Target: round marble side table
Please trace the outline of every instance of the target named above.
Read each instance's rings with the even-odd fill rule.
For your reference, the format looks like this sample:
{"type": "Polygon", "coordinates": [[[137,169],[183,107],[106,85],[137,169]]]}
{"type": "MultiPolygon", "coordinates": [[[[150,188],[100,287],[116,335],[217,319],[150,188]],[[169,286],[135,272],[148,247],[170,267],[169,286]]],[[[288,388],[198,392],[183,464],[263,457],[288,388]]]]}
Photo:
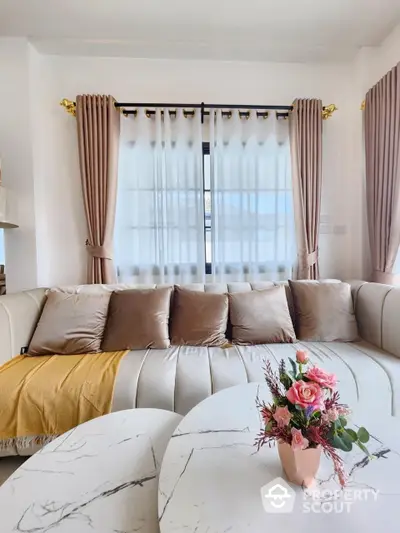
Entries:
{"type": "Polygon", "coordinates": [[[134,531],[145,533],[158,533],[157,506],[157,491],[159,470],[164,452],[171,435],[182,417],[172,412],[153,409],[133,409],[114,413],[92,420],[73,429],[53,441],[25,462],[0,488],[0,533],[42,533],[50,531],[56,533],[130,533],[134,531]]]}
{"type": "Polygon", "coordinates": [[[321,533],[354,532],[373,533],[384,529],[385,533],[399,532],[397,511],[400,506],[400,425],[398,418],[369,419],[358,407],[351,422],[365,425],[373,436],[367,446],[376,459],[369,461],[358,448],[347,454],[342,454],[346,469],[350,476],[346,490],[342,490],[334,475],[331,462],[323,456],[314,489],[310,491],[286,483],[279,460],[276,447],[263,447],[258,453],[253,444],[261,426],[259,414],[255,404],[257,394],[266,401],[271,397],[265,385],[249,384],[224,390],[206,399],[186,415],[172,435],[163,459],[159,484],[159,516],[161,533],[224,533],[263,533],[267,531],[285,533],[321,533]],[[265,507],[265,501],[283,502],[273,499],[283,492],[288,504],[284,511],[265,507]]]}

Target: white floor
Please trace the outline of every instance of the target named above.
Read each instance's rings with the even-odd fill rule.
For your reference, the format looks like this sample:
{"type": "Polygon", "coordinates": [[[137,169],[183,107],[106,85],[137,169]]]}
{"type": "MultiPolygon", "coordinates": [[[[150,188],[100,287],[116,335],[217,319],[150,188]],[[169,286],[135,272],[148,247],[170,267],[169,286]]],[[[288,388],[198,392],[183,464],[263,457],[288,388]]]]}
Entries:
{"type": "Polygon", "coordinates": [[[2,485],[7,478],[28,458],[26,457],[6,457],[4,458],[0,458],[0,485],[2,485]]]}

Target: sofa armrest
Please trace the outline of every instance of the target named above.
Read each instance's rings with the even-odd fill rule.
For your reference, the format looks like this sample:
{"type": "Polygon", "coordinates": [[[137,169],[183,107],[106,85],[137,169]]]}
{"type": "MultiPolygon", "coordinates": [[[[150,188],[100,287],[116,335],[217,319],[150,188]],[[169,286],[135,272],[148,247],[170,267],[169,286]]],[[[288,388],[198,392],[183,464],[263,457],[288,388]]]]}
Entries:
{"type": "Polygon", "coordinates": [[[400,357],[400,287],[389,285],[356,281],[351,281],[352,290],[356,317],[360,335],[363,339],[386,351],[400,357]]]}
{"type": "Polygon", "coordinates": [[[0,365],[17,355],[21,353],[21,348],[27,346],[35,328],[45,300],[46,289],[35,289],[33,290],[0,296],[0,365]]]}

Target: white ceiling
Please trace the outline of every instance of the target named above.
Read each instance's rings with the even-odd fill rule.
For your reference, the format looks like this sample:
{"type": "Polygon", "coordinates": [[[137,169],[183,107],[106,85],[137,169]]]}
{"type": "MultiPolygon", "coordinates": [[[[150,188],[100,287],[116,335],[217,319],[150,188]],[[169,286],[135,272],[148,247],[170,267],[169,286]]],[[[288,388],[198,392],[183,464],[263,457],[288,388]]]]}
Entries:
{"type": "Polygon", "coordinates": [[[27,36],[42,52],[49,53],[146,57],[278,61],[341,61],[351,59],[361,46],[377,46],[400,21],[400,0],[137,0],[0,0],[0,36],[27,36]]]}

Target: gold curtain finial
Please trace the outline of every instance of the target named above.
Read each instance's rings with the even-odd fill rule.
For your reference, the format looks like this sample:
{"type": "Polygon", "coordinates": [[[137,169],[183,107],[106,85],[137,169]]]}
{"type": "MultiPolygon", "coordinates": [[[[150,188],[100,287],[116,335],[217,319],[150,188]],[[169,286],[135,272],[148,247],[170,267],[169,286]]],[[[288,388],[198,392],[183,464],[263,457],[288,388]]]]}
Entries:
{"type": "Polygon", "coordinates": [[[322,118],[325,120],[331,117],[336,110],[338,110],[338,109],[335,104],[329,104],[331,105],[324,106],[323,109],[322,114],[322,118]]]}
{"type": "Polygon", "coordinates": [[[364,111],[366,106],[366,102],[367,101],[363,100],[360,107],[360,110],[364,111]]]}
{"type": "Polygon", "coordinates": [[[65,98],[60,101],[60,105],[70,114],[73,116],[76,116],[76,103],[65,98]]]}

